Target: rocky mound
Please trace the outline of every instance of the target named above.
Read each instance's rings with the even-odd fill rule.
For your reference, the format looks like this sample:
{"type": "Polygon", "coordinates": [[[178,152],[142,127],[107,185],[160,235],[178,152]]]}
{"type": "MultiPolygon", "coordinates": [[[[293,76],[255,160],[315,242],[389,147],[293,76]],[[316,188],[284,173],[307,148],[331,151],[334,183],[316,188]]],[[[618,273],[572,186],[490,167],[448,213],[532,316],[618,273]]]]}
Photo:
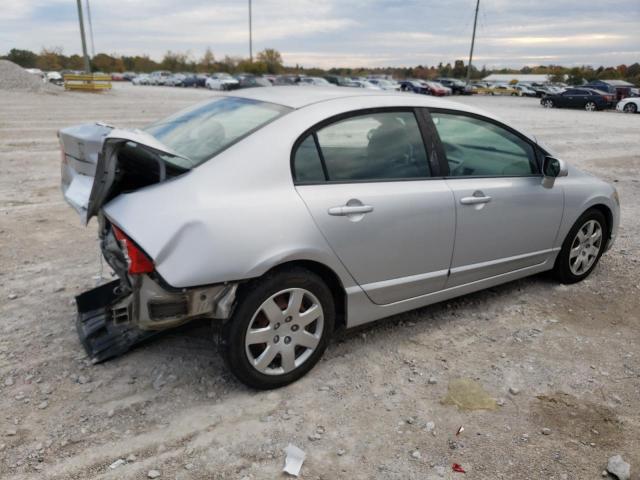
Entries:
{"type": "Polygon", "coordinates": [[[45,83],[39,76],[29,73],[21,67],[10,61],[6,60],[0,60],[0,91],[18,91],[40,93],[58,93],[64,90],[62,88],[49,83],[45,83]]]}

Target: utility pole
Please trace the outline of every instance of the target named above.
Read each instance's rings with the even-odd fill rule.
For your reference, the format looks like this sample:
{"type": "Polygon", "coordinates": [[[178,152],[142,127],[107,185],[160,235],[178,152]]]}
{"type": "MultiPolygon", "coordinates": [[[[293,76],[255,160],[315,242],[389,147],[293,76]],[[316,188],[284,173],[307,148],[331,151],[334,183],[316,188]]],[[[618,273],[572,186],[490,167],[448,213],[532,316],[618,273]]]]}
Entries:
{"type": "Polygon", "coordinates": [[[90,9],[90,5],[89,0],[86,0],[87,17],[89,26],[89,30],[91,43],[91,57],[94,58],[95,56],[94,36],[93,32],[92,23],[92,19],[90,9]]]}
{"type": "Polygon", "coordinates": [[[252,0],[249,0],[248,2],[249,22],[249,42],[250,60],[251,64],[253,62],[252,45],[252,0]]]}
{"type": "Polygon", "coordinates": [[[87,50],[84,27],[82,9],[81,0],[77,0],[77,6],[79,18],[80,31],[81,37],[83,54],[84,58],[84,68],[86,73],[91,73],[91,70],[87,50]]]}
{"type": "Polygon", "coordinates": [[[468,65],[467,72],[467,76],[466,80],[467,86],[470,82],[470,80],[472,65],[473,52],[474,48],[476,32],[477,21],[479,8],[480,0],[478,0],[476,5],[474,22],[472,38],[468,65]]]}

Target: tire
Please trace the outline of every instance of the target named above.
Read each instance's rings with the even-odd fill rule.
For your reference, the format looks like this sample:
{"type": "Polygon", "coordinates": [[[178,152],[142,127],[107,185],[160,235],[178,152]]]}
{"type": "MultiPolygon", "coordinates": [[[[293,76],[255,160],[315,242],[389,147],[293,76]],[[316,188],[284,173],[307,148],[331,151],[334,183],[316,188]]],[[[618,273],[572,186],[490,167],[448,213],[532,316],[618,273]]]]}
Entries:
{"type": "Polygon", "coordinates": [[[637,111],[637,105],[634,103],[630,103],[632,102],[628,103],[624,106],[623,111],[627,113],[636,113],[637,111]]]}
{"type": "Polygon", "coordinates": [[[584,109],[587,111],[596,111],[598,108],[595,102],[591,101],[587,101],[584,107],[584,109]]]}
{"type": "Polygon", "coordinates": [[[553,100],[549,99],[546,99],[542,101],[542,104],[544,108],[552,108],[554,107],[554,103],[553,100]]]}
{"type": "Polygon", "coordinates": [[[562,284],[573,284],[586,278],[594,269],[603,253],[608,237],[608,226],[605,216],[599,210],[591,209],[584,213],[576,222],[569,232],[563,243],[554,267],[554,275],[562,284]],[[589,225],[593,226],[592,232],[589,236],[589,225]],[[598,238],[597,234],[598,230],[600,234],[598,238]]]}
{"type": "Polygon", "coordinates": [[[224,325],[222,331],[222,355],[229,369],[243,384],[256,389],[264,390],[282,387],[301,378],[319,361],[330,339],[335,323],[335,309],[332,293],[319,276],[303,268],[296,267],[270,273],[259,279],[245,284],[239,293],[237,306],[232,316],[224,325]],[[301,313],[309,315],[306,320],[300,313],[300,309],[307,309],[301,313]],[[308,343],[302,345],[296,341],[308,343]]]}

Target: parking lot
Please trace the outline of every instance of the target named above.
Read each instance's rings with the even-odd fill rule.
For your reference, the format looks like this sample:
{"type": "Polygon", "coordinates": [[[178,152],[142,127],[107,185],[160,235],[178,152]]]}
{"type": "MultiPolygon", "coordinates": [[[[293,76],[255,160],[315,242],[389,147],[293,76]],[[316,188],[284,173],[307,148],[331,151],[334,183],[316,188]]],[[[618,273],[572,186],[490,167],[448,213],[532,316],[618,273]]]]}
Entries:
{"type": "Polygon", "coordinates": [[[633,476],[640,470],[640,195],[640,115],[541,108],[536,98],[475,96],[452,98],[484,109],[535,135],[561,158],[616,185],[623,210],[618,240],[591,276],[582,283],[563,287],[543,274],[395,317],[355,331],[340,332],[316,368],[299,382],[273,392],[252,392],[229,376],[217,352],[214,332],[207,323],[193,324],[163,336],[118,359],[96,366],[90,365],[75,333],[73,296],[95,285],[101,272],[95,220],[85,229],[59,192],[60,153],[55,131],[66,126],[97,120],[124,127],[138,127],[216,94],[206,90],[133,86],[127,83],[103,94],[63,93],[56,95],[0,91],[0,478],[146,479],[149,470],[157,470],[163,479],[248,479],[281,478],[285,447],[291,442],[306,452],[301,479],[416,479],[463,478],[450,467],[460,463],[468,479],[597,479],[611,456],[619,453],[631,464],[633,476]],[[498,401],[495,409],[478,409],[484,392],[498,401]],[[449,393],[466,398],[464,410],[445,400],[449,393]]]}

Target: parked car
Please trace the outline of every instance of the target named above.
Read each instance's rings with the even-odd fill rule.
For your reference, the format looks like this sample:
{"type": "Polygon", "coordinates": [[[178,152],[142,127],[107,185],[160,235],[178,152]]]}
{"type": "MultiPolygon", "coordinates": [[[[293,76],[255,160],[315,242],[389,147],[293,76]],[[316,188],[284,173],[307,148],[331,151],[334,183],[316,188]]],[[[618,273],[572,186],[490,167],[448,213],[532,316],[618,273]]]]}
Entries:
{"type": "Polygon", "coordinates": [[[281,387],[305,375],[319,360],[336,326],[355,327],[378,319],[549,270],[564,284],[586,279],[616,237],[619,219],[619,197],[612,186],[567,164],[527,135],[476,108],[423,96],[350,89],[294,87],[246,89],[199,104],[141,130],[118,129],[99,122],[61,129],[63,195],[86,222],[96,215],[103,256],[119,278],[77,296],[77,330],[92,362],[105,361],[158,332],[197,318],[209,318],[221,323],[220,349],[231,371],[245,384],[262,389],[281,387]]]}
{"type": "Polygon", "coordinates": [[[299,77],[296,75],[278,75],[274,80],[274,84],[275,86],[296,85],[298,84],[299,77]]]}
{"type": "Polygon", "coordinates": [[[128,71],[123,73],[123,80],[127,81],[131,81],[137,76],[135,72],[128,71]]]}
{"type": "Polygon", "coordinates": [[[151,80],[150,75],[146,74],[140,74],[138,75],[132,79],[131,83],[134,85],[149,85],[151,84],[151,80]]]}
{"type": "Polygon", "coordinates": [[[243,74],[245,75],[240,75],[236,77],[239,83],[239,88],[264,87],[271,87],[272,85],[270,81],[264,78],[257,76],[249,74],[243,74]]]}
{"type": "Polygon", "coordinates": [[[396,91],[400,90],[400,85],[398,82],[385,79],[377,78],[371,78],[367,81],[382,90],[392,91],[396,91]]]}
{"type": "Polygon", "coordinates": [[[186,76],[185,74],[178,73],[170,76],[165,80],[164,85],[169,86],[182,86],[182,83],[186,76]]]}
{"type": "Polygon", "coordinates": [[[182,87],[193,87],[204,86],[204,82],[206,81],[206,76],[205,78],[201,80],[197,75],[187,75],[182,79],[181,84],[182,87]]]}
{"type": "Polygon", "coordinates": [[[525,85],[514,85],[513,87],[518,93],[518,95],[528,97],[537,97],[537,92],[525,85]]]}
{"type": "Polygon", "coordinates": [[[536,97],[541,98],[546,95],[555,93],[550,90],[547,86],[539,84],[531,84],[527,86],[536,93],[536,97]]]}
{"type": "Polygon", "coordinates": [[[429,94],[429,90],[426,84],[419,80],[406,80],[400,82],[400,90],[406,92],[412,92],[422,94],[429,94]]]}
{"type": "Polygon", "coordinates": [[[437,82],[430,81],[426,81],[422,83],[424,83],[427,87],[429,94],[435,96],[444,96],[451,95],[452,91],[450,88],[446,87],[441,84],[437,82]]]}
{"type": "Polygon", "coordinates": [[[552,94],[544,96],[541,100],[541,105],[546,108],[580,108],[589,111],[599,110],[609,108],[614,100],[614,95],[597,90],[584,88],[571,88],[559,94],[552,94]]]}
{"type": "Polygon", "coordinates": [[[153,71],[149,76],[149,85],[165,85],[167,79],[173,75],[172,72],[166,71],[153,71]]]}
{"type": "Polygon", "coordinates": [[[60,72],[54,71],[48,71],[50,72],[46,72],[45,76],[47,82],[60,86],[64,84],[64,80],[63,77],[60,72]]]}
{"type": "Polygon", "coordinates": [[[222,72],[223,73],[216,73],[212,75],[205,81],[205,85],[208,89],[217,90],[231,90],[239,88],[240,84],[238,80],[231,76],[230,74],[222,72]]]}
{"type": "Polygon", "coordinates": [[[320,77],[305,77],[307,76],[299,78],[299,85],[316,86],[322,86],[327,87],[336,86],[324,78],[320,77]]]}
{"type": "Polygon", "coordinates": [[[436,79],[437,82],[446,87],[451,89],[453,94],[468,95],[472,95],[474,92],[472,85],[468,85],[463,81],[458,79],[452,78],[445,78],[441,77],[436,79]]]}
{"type": "Polygon", "coordinates": [[[617,103],[616,108],[617,111],[622,111],[628,113],[636,113],[640,112],[640,97],[628,97],[623,99],[617,103]]]}
{"type": "Polygon", "coordinates": [[[329,82],[337,86],[348,86],[347,84],[352,80],[350,80],[344,77],[335,75],[327,75],[323,77],[323,78],[329,82]]]}
{"type": "Polygon", "coordinates": [[[383,89],[379,86],[367,80],[358,79],[356,80],[352,80],[348,82],[345,86],[357,88],[362,88],[370,90],[381,90],[383,89]]]}
{"type": "Polygon", "coordinates": [[[514,96],[518,96],[519,94],[518,90],[513,87],[509,85],[501,84],[496,84],[491,87],[489,93],[491,95],[514,96]]]}

